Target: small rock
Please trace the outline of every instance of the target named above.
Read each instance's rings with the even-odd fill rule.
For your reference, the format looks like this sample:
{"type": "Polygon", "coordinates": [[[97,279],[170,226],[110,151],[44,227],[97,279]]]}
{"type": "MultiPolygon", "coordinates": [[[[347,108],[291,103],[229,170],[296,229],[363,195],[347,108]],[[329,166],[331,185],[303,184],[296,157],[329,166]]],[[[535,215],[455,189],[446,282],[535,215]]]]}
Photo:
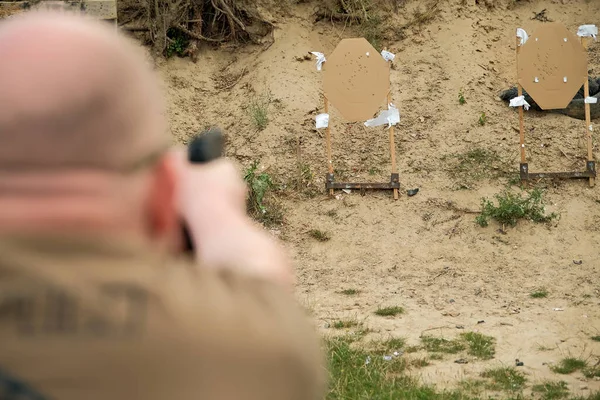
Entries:
{"type": "Polygon", "coordinates": [[[453,299],[449,299],[449,303],[455,303],[455,300],[453,299]]]}
{"type": "Polygon", "coordinates": [[[392,360],[392,356],[388,356],[387,355],[383,356],[383,359],[386,361],[390,361],[392,360]]]}
{"type": "Polygon", "coordinates": [[[576,265],[582,265],[583,261],[581,260],[573,260],[573,263],[576,265]]]}
{"type": "Polygon", "coordinates": [[[466,328],[462,325],[456,325],[456,329],[464,329],[466,328]]]}
{"type": "Polygon", "coordinates": [[[516,366],[519,367],[524,366],[524,363],[518,359],[516,359],[515,362],[516,366]]]}
{"type": "Polygon", "coordinates": [[[323,326],[323,328],[327,329],[330,328],[330,324],[329,323],[325,323],[323,326]]]}
{"type": "Polygon", "coordinates": [[[587,390],[590,388],[586,385],[582,385],[581,387],[580,385],[580,390],[587,390]]]}
{"type": "Polygon", "coordinates": [[[482,324],[486,322],[483,320],[481,320],[476,323],[478,324],[482,324]]]}
{"type": "Polygon", "coordinates": [[[453,361],[458,364],[468,364],[468,360],[463,359],[460,359],[453,361]]]}

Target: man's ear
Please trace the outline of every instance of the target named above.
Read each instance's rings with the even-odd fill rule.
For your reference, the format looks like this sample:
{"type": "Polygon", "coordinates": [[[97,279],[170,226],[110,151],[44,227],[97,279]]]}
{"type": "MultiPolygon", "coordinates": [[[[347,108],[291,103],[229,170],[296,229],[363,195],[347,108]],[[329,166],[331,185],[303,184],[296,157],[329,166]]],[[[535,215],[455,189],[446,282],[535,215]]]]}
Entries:
{"type": "Polygon", "coordinates": [[[149,224],[151,238],[160,239],[174,240],[174,237],[179,234],[180,227],[179,216],[176,203],[177,189],[178,182],[175,161],[169,153],[161,158],[159,162],[154,166],[149,184],[148,202],[149,224]]]}

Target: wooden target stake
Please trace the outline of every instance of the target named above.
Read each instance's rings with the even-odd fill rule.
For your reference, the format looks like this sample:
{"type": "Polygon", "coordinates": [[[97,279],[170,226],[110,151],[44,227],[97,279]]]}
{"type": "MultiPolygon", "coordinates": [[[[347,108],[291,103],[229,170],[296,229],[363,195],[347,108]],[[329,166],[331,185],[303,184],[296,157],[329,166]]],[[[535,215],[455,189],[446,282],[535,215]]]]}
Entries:
{"type": "MultiPolygon", "coordinates": [[[[328,167],[329,174],[333,174],[334,170],[332,162],[332,156],[331,135],[330,124],[327,125],[326,132],[326,147],[328,167]]],[[[324,96],[324,110],[325,114],[329,114],[329,102],[326,96],[324,96]]],[[[329,192],[330,196],[334,196],[334,189],[330,189],[329,192]]]]}
{"type": "MultiPolygon", "coordinates": [[[[393,124],[389,129],[390,152],[391,154],[392,174],[398,173],[397,169],[396,160],[395,137],[395,127],[393,124]]],[[[392,103],[391,84],[390,86],[390,90],[387,97],[387,103],[388,105],[392,103]]],[[[396,188],[393,189],[394,199],[399,200],[399,190],[396,188]]],[[[391,60],[389,63],[391,71],[391,60]]],[[[391,73],[390,76],[391,79],[391,73]]]]}
{"type": "MultiPolygon", "coordinates": [[[[524,121],[524,106],[520,106],[519,109],[520,133],[520,144],[521,164],[526,164],[525,142],[524,121]]],[[[517,75],[518,77],[519,65],[519,55],[521,47],[521,38],[517,36],[516,43],[517,44],[516,48],[517,56],[517,75]]],[[[518,96],[523,96],[523,89],[519,81],[517,84],[518,90],[518,96]]]]}
{"type": "MultiPolygon", "coordinates": [[[[591,112],[590,108],[590,104],[585,101],[584,104],[585,109],[586,127],[587,146],[588,154],[588,163],[593,161],[593,154],[592,133],[591,112]]],[[[590,97],[589,90],[589,78],[586,77],[584,85],[584,98],[586,99],[590,97]]],[[[581,42],[583,46],[586,51],[586,58],[587,56],[587,41],[585,37],[581,37],[581,42]]],[[[590,187],[594,187],[595,183],[595,177],[589,177],[589,183],[590,187]]]]}

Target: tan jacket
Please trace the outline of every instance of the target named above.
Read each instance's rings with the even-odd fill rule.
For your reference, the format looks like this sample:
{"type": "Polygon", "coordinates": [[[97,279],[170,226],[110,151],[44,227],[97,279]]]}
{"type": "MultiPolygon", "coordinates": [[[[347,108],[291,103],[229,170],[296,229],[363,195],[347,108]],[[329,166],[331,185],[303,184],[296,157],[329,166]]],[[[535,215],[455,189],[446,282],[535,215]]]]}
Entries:
{"type": "Polygon", "coordinates": [[[250,400],[323,399],[324,371],[316,334],[291,294],[269,283],[228,272],[210,270],[166,258],[141,245],[108,238],[13,238],[0,238],[0,399],[97,400],[186,400],[213,399],[250,400]]]}

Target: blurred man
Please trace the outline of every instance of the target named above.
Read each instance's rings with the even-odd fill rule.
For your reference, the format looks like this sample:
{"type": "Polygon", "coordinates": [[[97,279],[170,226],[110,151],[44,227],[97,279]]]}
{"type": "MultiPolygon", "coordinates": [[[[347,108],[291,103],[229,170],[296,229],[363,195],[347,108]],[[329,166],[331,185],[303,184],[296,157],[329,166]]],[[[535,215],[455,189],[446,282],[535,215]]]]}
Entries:
{"type": "Polygon", "coordinates": [[[323,395],[321,360],[317,338],[291,294],[291,273],[288,259],[276,243],[251,224],[244,212],[245,189],[232,164],[220,160],[198,168],[188,165],[183,154],[171,151],[157,80],[139,48],[100,23],[64,14],[33,13],[0,22],[0,399],[112,400],[285,399],[319,399],[323,395]],[[198,256],[197,265],[176,260],[172,252],[180,237],[182,218],[190,229],[198,256]]]}

